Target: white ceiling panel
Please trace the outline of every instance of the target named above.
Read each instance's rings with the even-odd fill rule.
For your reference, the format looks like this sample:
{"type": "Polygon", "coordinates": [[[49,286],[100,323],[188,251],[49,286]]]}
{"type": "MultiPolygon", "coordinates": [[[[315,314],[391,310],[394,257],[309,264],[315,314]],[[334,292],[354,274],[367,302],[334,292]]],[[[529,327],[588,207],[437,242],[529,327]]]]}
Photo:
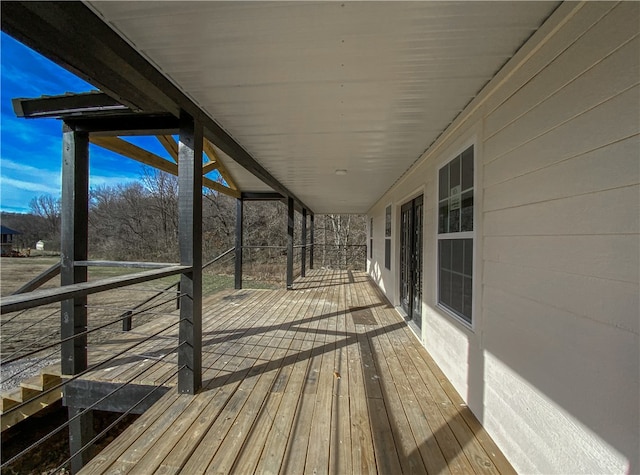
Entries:
{"type": "MultiPolygon", "coordinates": [[[[104,2],[90,2],[91,7],[240,143],[267,170],[316,212],[364,213],[408,169],[558,5],[549,2],[104,2]],[[335,169],[347,169],[347,175],[336,176],[335,169]]],[[[269,190],[228,159],[223,160],[244,192],[269,190]]]]}

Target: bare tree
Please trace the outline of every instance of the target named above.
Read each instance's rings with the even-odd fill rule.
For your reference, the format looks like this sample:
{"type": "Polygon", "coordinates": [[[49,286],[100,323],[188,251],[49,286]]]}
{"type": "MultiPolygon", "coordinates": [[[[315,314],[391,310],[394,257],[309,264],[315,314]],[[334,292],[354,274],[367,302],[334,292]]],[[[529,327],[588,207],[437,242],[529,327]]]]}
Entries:
{"type": "Polygon", "coordinates": [[[60,228],[60,199],[50,194],[44,194],[32,199],[29,204],[30,209],[34,215],[39,216],[45,220],[52,235],[58,235],[60,228]]]}

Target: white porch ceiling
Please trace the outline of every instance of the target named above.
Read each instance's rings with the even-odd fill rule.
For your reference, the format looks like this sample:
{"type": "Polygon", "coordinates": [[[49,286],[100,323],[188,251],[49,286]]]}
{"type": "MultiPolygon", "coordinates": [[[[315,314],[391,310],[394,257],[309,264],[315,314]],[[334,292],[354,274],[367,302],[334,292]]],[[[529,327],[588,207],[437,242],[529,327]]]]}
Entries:
{"type": "MultiPolygon", "coordinates": [[[[88,4],[244,147],[270,173],[317,213],[364,213],[407,170],[557,6],[556,2],[193,2],[102,1],[88,4]],[[347,169],[346,176],[335,175],[336,169],[347,169]]],[[[226,157],[225,163],[242,191],[265,191],[271,189],[226,157]]]]}

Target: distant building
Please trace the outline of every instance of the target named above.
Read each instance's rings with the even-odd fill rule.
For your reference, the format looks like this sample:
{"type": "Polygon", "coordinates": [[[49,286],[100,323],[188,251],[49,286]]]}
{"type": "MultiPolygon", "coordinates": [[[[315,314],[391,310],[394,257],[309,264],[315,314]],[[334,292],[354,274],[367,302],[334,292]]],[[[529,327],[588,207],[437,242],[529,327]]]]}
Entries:
{"type": "Polygon", "coordinates": [[[10,256],[12,253],[13,240],[13,236],[21,233],[5,226],[0,224],[0,236],[1,234],[0,243],[0,256],[10,256]]]}

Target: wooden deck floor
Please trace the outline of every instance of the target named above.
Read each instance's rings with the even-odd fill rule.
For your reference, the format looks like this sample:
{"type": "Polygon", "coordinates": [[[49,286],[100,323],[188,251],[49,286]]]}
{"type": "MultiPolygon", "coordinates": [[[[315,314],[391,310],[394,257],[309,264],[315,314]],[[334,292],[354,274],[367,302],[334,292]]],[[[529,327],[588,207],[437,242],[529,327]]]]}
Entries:
{"type": "MultiPolygon", "coordinates": [[[[314,271],[296,282],[295,291],[272,291],[250,290],[234,291],[206,302],[203,320],[204,388],[197,396],[179,395],[174,388],[88,464],[81,473],[275,473],[292,474],[315,473],[355,474],[462,473],[514,473],[512,468],[400,317],[380,294],[364,272],[314,271]]],[[[165,375],[156,374],[155,382],[165,375]]]]}

